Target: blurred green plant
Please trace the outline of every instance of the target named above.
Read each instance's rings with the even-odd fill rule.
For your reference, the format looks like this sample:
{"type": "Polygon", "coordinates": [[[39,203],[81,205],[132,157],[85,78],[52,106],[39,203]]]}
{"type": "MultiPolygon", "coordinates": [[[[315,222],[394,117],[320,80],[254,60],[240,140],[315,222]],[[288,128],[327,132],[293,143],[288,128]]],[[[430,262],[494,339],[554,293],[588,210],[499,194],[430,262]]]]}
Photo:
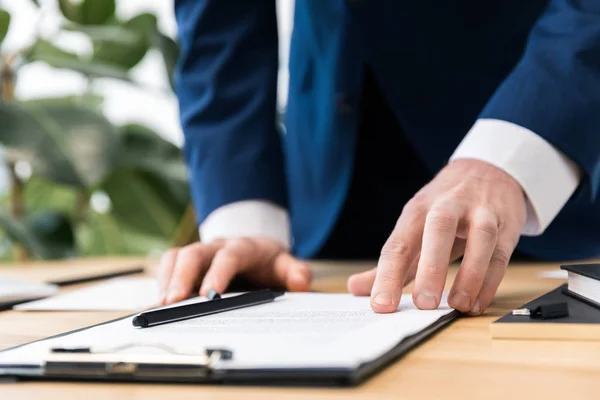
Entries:
{"type": "MultiPolygon", "coordinates": [[[[94,80],[100,78],[116,79],[136,84],[130,77],[130,70],[140,63],[151,49],[157,49],[162,56],[171,86],[173,70],[179,54],[177,43],[158,29],[156,16],[146,12],[124,21],[117,16],[115,0],[57,0],[64,19],[59,31],[78,32],[89,39],[91,50],[88,54],[71,53],[59,47],[48,37],[39,37],[25,48],[12,54],[1,54],[0,143],[11,181],[10,191],[4,202],[6,211],[0,214],[0,227],[6,235],[0,250],[10,248],[12,256],[22,260],[30,257],[43,259],[106,254],[141,254],[194,240],[194,219],[191,209],[185,169],[180,150],[147,127],[139,125],[114,126],[101,112],[103,98],[92,90],[94,80]],[[19,68],[31,62],[43,62],[55,68],[75,71],[88,79],[87,91],[67,97],[21,100],[15,98],[14,87],[19,68]]],[[[10,14],[0,8],[0,49],[11,22],[10,14]]]]}

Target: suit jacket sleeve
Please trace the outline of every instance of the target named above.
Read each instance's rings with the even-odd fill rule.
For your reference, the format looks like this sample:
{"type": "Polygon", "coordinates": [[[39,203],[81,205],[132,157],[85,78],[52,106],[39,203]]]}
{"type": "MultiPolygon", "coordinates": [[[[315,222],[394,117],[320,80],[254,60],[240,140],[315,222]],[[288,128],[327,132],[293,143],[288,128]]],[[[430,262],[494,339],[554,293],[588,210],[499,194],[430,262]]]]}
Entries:
{"type": "Polygon", "coordinates": [[[286,195],[281,138],[276,126],[276,96],[278,65],[278,38],[275,0],[175,0],[175,9],[181,53],[176,73],[176,93],[179,100],[180,117],[184,135],[184,153],[188,167],[192,196],[200,224],[213,210],[227,204],[244,200],[262,200],[286,207],[286,195]]]}
{"type": "Polygon", "coordinates": [[[524,127],[539,135],[562,152],[582,168],[585,182],[590,183],[594,199],[597,195],[600,183],[600,0],[550,0],[547,8],[532,30],[522,59],[493,95],[480,117],[508,121],[524,127]]]}

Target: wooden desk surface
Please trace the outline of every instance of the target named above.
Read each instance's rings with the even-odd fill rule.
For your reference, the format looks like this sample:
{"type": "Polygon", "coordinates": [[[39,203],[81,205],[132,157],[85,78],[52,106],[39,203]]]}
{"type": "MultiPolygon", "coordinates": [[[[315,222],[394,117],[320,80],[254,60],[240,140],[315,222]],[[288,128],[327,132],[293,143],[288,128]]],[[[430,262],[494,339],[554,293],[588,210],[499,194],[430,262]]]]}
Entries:
{"type": "MultiPolygon", "coordinates": [[[[318,389],[235,387],[188,385],[59,383],[12,383],[0,384],[0,399],[41,399],[48,400],[69,398],[102,399],[245,399],[286,399],[303,397],[335,399],[339,398],[416,399],[585,399],[598,398],[598,380],[600,376],[600,341],[594,342],[494,341],[490,338],[489,324],[505,313],[559,285],[561,281],[539,278],[538,272],[550,269],[558,269],[558,265],[511,265],[491,309],[482,317],[461,319],[359,387],[350,389],[318,389]]],[[[0,313],[0,350],[5,348],[115,318],[127,314],[116,312],[23,312],[8,311],[0,313]]],[[[0,274],[45,279],[54,274],[65,274],[65,268],[99,268],[103,265],[111,269],[129,266],[143,260],[127,259],[109,259],[47,264],[41,263],[24,267],[0,267],[0,274]]],[[[322,291],[345,292],[346,277],[356,271],[371,268],[373,264],[314,264],[315,278],[314,289],[322,291]]],[[[450,285],[455,273],[454,269],[447,280],[450,285]]]]}

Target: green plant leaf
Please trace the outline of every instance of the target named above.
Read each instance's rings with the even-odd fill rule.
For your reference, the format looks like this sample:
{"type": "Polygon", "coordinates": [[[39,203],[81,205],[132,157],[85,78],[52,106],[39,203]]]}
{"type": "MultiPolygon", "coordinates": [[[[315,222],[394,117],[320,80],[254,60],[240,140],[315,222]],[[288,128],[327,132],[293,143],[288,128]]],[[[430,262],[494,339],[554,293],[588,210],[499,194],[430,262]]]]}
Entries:
{"type": "Polygon", "coordinates": [[[174,90],[174,75],[176,66],[179,58],[180,52],[179,46],[177,42],[171,38],[157,31],[156,40],[156,45],[160,51],[162,55],[170,84],[172,89],[174,90]]]}
{"type": "Polygon", "coordinates": [[[119,128],[123,148],[122,161],[128,165],[132,166],[145,164],[145,159],[150,158],[154,158],[167,161],[179,161],[183,165],[182,153],[178,147],[163,138],[150,128],[139,124],[127,124],[119,128]]]}
{"type": "Polygon", "coordinates": [[[121,80],[132,83],[131,77],[128,75],[128,71],[115,65],[100,63],[95,60],[90,61],[78,60],[55,60],[47,59],[46,62],[54,67],[73,70],[81,73],[91,78],[109,78],[121,80]]]}
{"type": "Polygon", "coordinates": [[[25,101],[23,103],[45,107],[59,105],[57,104],[62,104],[66,106],[79,107],[85,108],[95,112],[100,112],[104,102],[104,97],[94,93],[87,92],[80,95],[74,95],[52,98],[45,98],[33,99],[25,101]]]}
{"type": "Polygon", "coordinates": [[[11,240],[12,241],[21,244],[28,252],[32,256],[36,258],[43,259],[50,258],[51,254],[46,248],[42,242],[37,238],[35,234],[24,222],[17,220],[10,216],[5,214],[0,214],[0,227],[11,240]]]}
{"type": "Polygon", "coordinates": [[[96,42],[105,42],[118,44],[124,46],[133,46],[137,44],[139,40],[139,34],[125,27],[117,25],[83,25],[71,22],[63,25],[62,28],[67,31],[83,33],[92,40],[96,42]]]}
{"type": "Polygon", "coordinates": [[[158,22],[156,15],[149,13],[142,13],[132,17],[129,21],[124,22],[123,26],[129,29],[131,29],[142,34],[145,38],[148,44],[152,43],[154,34],[157,30],[157,26],[158,22]]]}
{"type": "Polygon", "coordinates": [[[112,205],[112,213],[118,221],[124,225],[150,235],[168,238],[172,235],[177,225],[179,213],[174,207],[173,200],[165,198],[166,194],[160,192],[164,187],[156,185],[142,173],[124,168],[116,168],[104,183],[102,187],[111,199],[112,205]]]}
{"type": "Polygon", "coordinates": [[[85,108],[77,107],[60,102],[43,106],[38,103],[0,103],[0,142],[7,150],[6,156],[9,161],[23,160],[30,163],[35,174],[45,177],[57,183],[81,187],[95,186],[102,181],[113,168],[119,157],[120,142],[116,130],[111,123],[102,116],[85,108]]]}
{"type": "Polygon", "coordinates": [[[33,176],[23,183],[23,195],[25,202],[25,209],[31,213],[36,213],[51,209],[62,213],[70,217],[74,217],[77,200],[77,190],[72,187],[56,184],[40,176],[33,176]]]}
{"type": "Polygon", "coordinates": [[[80,252],[86,256],[116,255],[125,253],[125,244],[122,237],[123,233],[114,217],[109,214],[101,214],[90,211],[87,216],[85,223],[80,225],[77,229],[77,241],[79,245],[80,252]]]}
{"type": "Polygon", "coordinates": [[[81,225],[77,231],[77,237],[81,254],[88,256],[119,255],[146,255],[153,252],[166,250],[169,246],[169,239],[149,235],[129,228],[120,223],[115,215],[111,214],[99,214],[94,212],[90,212],[86,223],[81,225]]]}
{"type": "Polygon", "coordinates": [[[122,156],[120,161],[120,165],[135,169],[146,171],[172,181],[187,182],[187,173],[185,164],[183,160],[181,150],[173,144],[164,139],[154,131],[147,127],[137,124],[130,124],[121,127],[120,132],[122,139],[122,156]]]}
{"type": "Polygon", "coordinates": [[[39,0],[31,0],[35,5],[39,7],[40,5],[39,0]]]}
{"type": "Polygon", "coordinates": [[[116,7],[116,0],[84,0],[82,7],[83,23],[90,25],[99,25],[105,23],[115,15],[116,7]]]}
{"type": "Polygon", "coordinates": [[[145,56],[153,42],[153,36],[156,31],[157,19],[155,15],[147,13],[143,13],[134,17],[131,19],[122,23],[121,26],[131,32],[135,32],[137,39],[134,45],[126,45],[101,41],[94,41],[94,47],[93,60],[108,64],[113,64],[128,70],[137,65],[145,56]]]}
{"type": "Polygon", "coordinates": [[[2,43],[8,32],[9,27],[11,18],[9,13],[6,11],[2,9],[0,9],[0,43],[2,43]]]}
{"type": "Polygon", "coordinates": [[[46,211],[34,214],[26,219],[26,223],[27,227],[44,247],[45,251],[44,258],[58,259],[60,258],[73,257],[77,254],[74,230],[70,219],[67,215],[56,211],[46,211]]]}
{"type": "Polygon", "coordinates": [[[171,212],[175,215],[177,219],[180,219],[190,201],[190,194],[188,182],[175,181],[164,177],[151,171],[138,170],[138,173],[147,184],[154,189],[157,197],[161,198],[164,203],[169,205],[171,212]]]}
{"type": "Polygon", "coordinates": [[[181,158],[181,150],[176,146],[170,142],[164,139],[157,133],[149,127],[139,124],[127,124],[120,127],[119,131],[122,137],[123,144],[129,155],[133,155],[139,153],[138,155],[149,154],[155,155],[167,158],[181,158]]]}
{"type": "Polygon", "coordinates": [[[132,82],[127,70],[115,65],[104,63],[97,60],[86,60],[81,58],[77,55],[61,49],[46,40],[40,39],[36,43],[23,53],[25,59],[30,62],[35,61],[42,61],[56,68],[73,70],[81,73],[91,78],[112,78],[132,82]]]}
{"type": "Polygon", "coordinates": [[[115,0],[85,0],[81,1],[65,0],[59,0],[59,7],[64,17],[69,20],[78,23],[88,25],[99,25],[104,23],[111,19],[115,15],[116,7],[115,0]]]}
{"type": "Polygon", "coordinates": [[[82,3],[77,3],[71,0],[58,0],[60,10],[64,17],[69,20],[79,23],[83,23],[82,9],[82,3]]]}
{"type": "Polygon", "coordinates": [[[132,255],[147,255],[151,253],[162,252],[166,251],[170,246],[170,241],[166,238],[148,235],[141,232],[129,229],[126,227],[121,226],[120,231],[122,235],[122,239],[125,246],[125,254],[132,255]]]}
{"type": "MultiPolygon", "coordinates": [[[[122,140],[122,150],[119,162],[120,167],[126,170],[135,171],[136,178],[142,181],[146,188],[152,192],[157,204],[167,205],[170,213],[174,219],[179,220],[185,211],[186,207],[190,200],[190,194],[186,168],[182,155],[181,149],[163,138],[150,128],[137,124],[129,124],[121,127],[120,132],[122,140]]],[[[152,223],[152,227],[145,226],[141,227],[133,221],[126,221],[128,225],[136,227],[145,232],[150,229],[149,233],[156,235],[163,235],[172,228],[160,229],[158,223],[152,223]]],[[[125,207],[118,212],[126,212],[125,207]]]]}
{"type": "Polygon", "coordinates": [[[64,50],[56,46],[50,42],[46,40],[42,39],[38,39],[32,46],[23,53],[24,57],[31,61],[44,61],[48,58],[55,59],[59,59],[77,60],[79,59],[78,55],[64,50]]]}

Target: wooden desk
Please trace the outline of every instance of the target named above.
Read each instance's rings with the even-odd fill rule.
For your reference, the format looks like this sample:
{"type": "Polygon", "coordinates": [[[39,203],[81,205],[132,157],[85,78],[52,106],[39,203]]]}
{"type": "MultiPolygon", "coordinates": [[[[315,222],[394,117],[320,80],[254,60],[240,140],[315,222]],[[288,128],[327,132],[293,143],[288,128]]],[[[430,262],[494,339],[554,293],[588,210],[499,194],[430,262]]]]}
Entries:
{"type": "MultiPolygon", "coordinates": [[[[48,400],[69,398],[100,399],[230,399],[286,399],[302,397],[336,399],[360,398],[395,399],[563,399],[597,399],[600,373],[600,341],[594,342],[491,341],[489,331],[489,324],[501,315],[559,285],[561,281],[538,278],[538,272],[549,269],[557,269],[558,265],[512,265],[509,270],[492,307],[484,317],[461,319],[358,388],[346,389],[316,389],[164,385],[65,383],[34,383],[0,384],[0,399],[39,399],[48,400]]],[[[0,349],[125,315],[117,312],[47,312],[0,312],[0,349]]],[[[356,271],[372,267],[372,264],[337,265],[333,264],[315,264],[315,290],[345,292],[346,277],[356,271]]],[[[67,266],[39,264],[22,268],[0,268],[0,272],[30,277],[47,277],[49,272],[56,268],[94,267],[104,264],[108,267],[127,266],[140,260],[121,260],[79,261],[67,266]]],[[[450,285],[455,273],[454,269],[447,280],[450,285]]]]}

